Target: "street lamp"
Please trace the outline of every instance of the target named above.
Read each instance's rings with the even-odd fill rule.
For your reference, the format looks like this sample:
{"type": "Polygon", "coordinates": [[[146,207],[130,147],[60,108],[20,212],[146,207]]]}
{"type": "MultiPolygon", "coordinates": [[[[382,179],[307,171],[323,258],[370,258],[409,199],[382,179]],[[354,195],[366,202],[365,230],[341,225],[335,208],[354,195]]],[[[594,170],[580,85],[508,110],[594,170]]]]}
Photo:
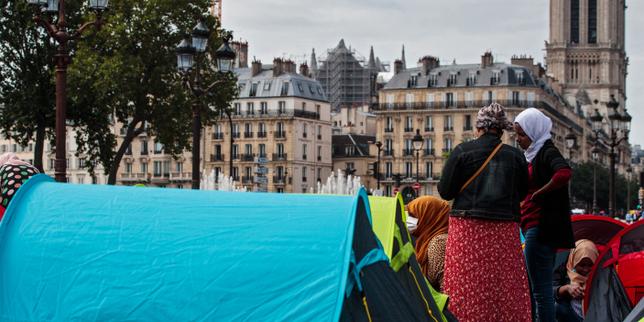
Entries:
{"type": "Polygon", "coordinates": [[[56,67],[56,144],[55,177],[56,181],[61,182],[67,182],[66,169],[66,119],[67,87],[66,80],[67,68],[71,61],[69,54],[68,43],[79,38],[89,27],[94,26],[99,30],[103,22],[102,17],[102,12],[107,8],[108,0],[89,0],[88,3],[90,9],[96,13],[96,20],[85,23],[76,30],[68,30],[65,15],[65,0],[27,0],[27,3],[34,8],[34,21],[39,24],[47,31],[48,35],[58,43],[57,53],[54,58],[56,67]],[[58,14],[57,20],[54,24],[53,18],[43,17],[42,12],[49,13],[53,15],[58,14]]]}
{"type": "MultiPolygon", "coordinates": [[[[615,169],[616,155],[615,148],[620,145],[623,141],[628,140],[628,136],[630,129],[630,124],[632,117],[625,111],[623,115],[618,111],[619,103],[612,94],[610,101],[606,103],[608,110],[608,116],[607,116],[610,132],[607,144],[610,148],[609,191],[609,215],[614,216],[614,212],[616,208],[615,192],[615,169]]],[[[590,117],[593,124],[593,129],[597,135],[602,128],[603,117],[596,108],[594,115],[590,117]]]]}
{"type": "Polygon", "coordinates": [[[596,172],[597,164],[599,157],[599,150],[596,146],[591,150],[593,162],[593,198],[592,213],[596,215],[598,210],[597,205],[597,197],[596,190],[597,192],[596,177],[596,172]]]}
{"type": "MultiPolygon", "coordinates": [[[[200,146],[202,125],[201,118],[201,110],[200,97],[211,92],[215,86],[219,85],[223,81],[218,79],[204,88],[201,84],[201,80],[200,57],[194,56],[205,54],[207,47],[207,43],[211,33],[203,22],[199,22],[193,29],[191,37],[186,36],[179,44],[176,48],[178,70],[183,75],[184,81],[194,98],[192,106],[193,125],[192,138],[192,189],[199,189],[200,181],[200,146]]],[[[229,36],[226,36],[223,43],[215,53],[216,64],[220,73],[229,73],[232,69],[232,62],[235,57],[235,53],[228,44],[229,36]]],[[[232,150],[231,152],[231,176],[232,174],[232,150]]]]}
{"type": "Polygon", "coordinates": [[[422,136],[420,134],[420,130],[416,128],[416,134],[413,138],[412,141],[413,147],[416,152],[416,182],[418,187],[420,185],[419,180],[419,156],[420,152],[422,149],[424,141],[422,136]]]}
{"type": "MultiPolygon", "coordinates": [[[[575,149],[577,143],[577,139],[576,135],[572,132],[572,128],[571,128],[569,133],[565,136],[566,147],[567,147],[569,157],[569,161],[572,163],[573,159],[572,157],[573,149],[575,149]]],[[[568,190],[569,198],[573,199],[572,198],[572,181],[571,179],[568,185],[568,190]]]]}
{"type": "Polygon", "coordinates": [[[627,177],[627,192],[626,207],[625,209],[627,213],[630,209],[631,204],[630,200],[631,196],[631,181],[632,177],[631,177],[633,170],[631,166],[630,166],[626,169],[627,177]]]}

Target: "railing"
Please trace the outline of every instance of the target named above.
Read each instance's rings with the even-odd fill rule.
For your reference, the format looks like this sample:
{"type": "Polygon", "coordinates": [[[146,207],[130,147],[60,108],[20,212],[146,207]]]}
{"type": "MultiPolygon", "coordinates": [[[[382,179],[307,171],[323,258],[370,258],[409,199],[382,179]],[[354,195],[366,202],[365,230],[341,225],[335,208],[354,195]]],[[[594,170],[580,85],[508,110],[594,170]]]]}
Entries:
{"type": "Polygon", "coordinates": [[[140,180],[144,180],[147,178],[147,174],[145,173],[121,173],[121,180],[134,180],[138,181],[140,180]]]}
{"type": "Polygon", "coordinates": [[[286,177],[284,176],[273,176],[273,184],[278,185],[284,185],[286,181],[286,177]]]}
{"type": "Polygon", "coordinates": [[[213,162],[224,161],[224,155],[222,154],[211,154],[210,157],[210,161],[213,162]]]}
{"type": "Polygon", "coordinates": [[[443,148],[442,151],[444,153],[449,153],[453,150],[450,148],[443,148]]]}
{"type": "Polygon", "coordinates": [[[217,133],[213,133],[212,135],[212,139],[215,140],[222,140],[224,138],[224,134],[221,132],[217,133]]]}
{"type": "Polygon", "coordinates": [[[385,127],[384,132],[389,133],[394,132],[394,129],[392,128],[386,128],[385,127]]]}
{"type": "Polygon", "coordinates": [[[444,131],[453,131],[453,126],[445,126],[444,129],[444,131]]]}
{"type": "Polygon", "coordinates": [[[473,129],[474,128],[470,125],[471,126],[465,126],[463,127],[463,131],[472,131],[473,129]]]}
{"type": "Polygon", "coordinates": [[[191,173],[181,172],[172,172],[174,173],[170,173],[169,180],[174,181],[188,181],[192,179],[192,175],[191,173]]]}
{"type": "Polygon", "coordinates": [[[244,138],[252,138],[253,136],[253,132],[244,132],[244,138]]]}
{"type": "Polygon", "coordinates": [[[405,127],[404,130],[404,132],[414,132],[414,129],[411,127],[405,127]]]}
{"type": "Polygon", "coordinates": [[[298,117],[307,118],[311,119],[318,120],[320,119],[320,115],[316,112],[314,112],[299,110],[297,110],[297,109],[293,111],[293,116],[298,117]]]}
{"type": "Polygon", "coordinates": [[[253,180],[253,176],[243,176],[242,179],[242,183],[245,184],[250,184],[254,183],[253,180]]]}
{"type": "Polygon", "coordinates": [[[424,149],[423,151],[423,155],[426,156],[433,156],[435,153],[435,149],[431,148],[433,149],[424,149]]]}
{"type": "Polygon", "coordinates": [[[286,137],[286,132],[284,131],[278,131],[274,132],[274,137],[277,139],[285,139],[286,137]]]}
{"type": "Polygon", "coordinates": [[[496,102],[506,107],[530,107],[538,105],[536,101],[520,100],[491,100],[485,99],[483,100],[470,100],[448,101],[421,102],[409,103],[395,103],[391,104],[383,103],[376,105],[373,109],[377,111],[398,110],[412,110],[435,109],[466,108],[479,108],[491,104],[492,102],[496,102]]]}
{"type": "Polygon", "coordinates": [[[241,156],[241,160],[244,161],[254,161],[255,155],[255,154],[250,153],[252,154],[242,154],[241,156]]]}
{"type": "Polygon", "coordinates": [[[275,161],[285,161],[287,158],[287,154],[285,153],[280,154],[278,153],[273,153],[272,156],[272,160],[275,161]]]}
{"type": "Polygon", "coordinates": [[[238,160],[239,158],[239,154],[235,153],[233,154],[232,155],[232,159],[234,160],[238,160]]]}
{"type": "Polygon", "coordinates": [[[413,156],[414,154],[414,150],[412,149],[403,149],[403,156],[413,156]]]}
{"type": "Polygon", "coordinates": [[[267,132],[265,131],[261,132],[257,132],[257,137],[260,138],[266,138],[267,134],[267,132]]]}
{"type": "Polygon", "coordinates": [[[434,130],[434,128],[432,127],[425,127],[424,130],[426,132],[433,132],[434,130]]]}
{"type": "Polygon", "coordinates": [[[384,156],[394,156],[394,154],[393,150],[384,150],[383,153],[384,156]]]}

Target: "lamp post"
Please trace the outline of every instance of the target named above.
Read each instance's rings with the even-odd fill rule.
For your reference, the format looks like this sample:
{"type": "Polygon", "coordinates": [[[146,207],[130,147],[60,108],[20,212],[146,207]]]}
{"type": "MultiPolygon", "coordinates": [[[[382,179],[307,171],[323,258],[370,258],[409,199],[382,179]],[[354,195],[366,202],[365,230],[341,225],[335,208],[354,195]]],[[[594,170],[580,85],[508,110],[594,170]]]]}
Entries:
{"type": "MultiPolygon", "coordinates": [[[[572,132],[572,128],[571,128],[569,133],[565,137],[566,146],[568,151],[569,160],[572,164],[573,159],[572,157],[573,151],[576,147],[577,142],[577,138],[575,134],[572,132]]],[[[573,199],[572,198],[572,192],[571,188],[572,184],[572,176],[571,178],[571,182],[569,182],[568,186],[568,190],[569,198],[573,199]]]]}
{"type": "MultiPolygon", "coordinates": [[[[610,159],[609,180],[609,215],[613,216],[616,209],[615,190],[615,171],[616,155],[615,148],[628,139],[628,135],[630,131],[630,125],[632,118],[625,110],[623,115],[618,110],[619,104],[613,95],[611,95],[611,100],[606,104],[608,108],[608,114],[607,118],[610,131],[607,144],[610,148],[609,161],[610,159]]],[[[594,115],[590,118],[593,124],[593,129],[597,135],[602,129],[602,125],[604,118],[596,108],[594,115]]]]}
{"type": "MultiPolygon", "coordinates": [[[[420,130],[416,128],[416,135],[412,138],[413,147],[416,152],[416,181],[418,188],[420,184],[419,181],[419,156],[420,152],[422,149],[424,141],[422,136],[420,134],[420,130]]],[[[417,196],[419,193],[418,192],[417,190],[417,196]]]]}
{"type": "Polygon", "coordinates": [[[94,26],[99,30],[103,22],[102,17],[102,12],[107,8],[108,0],[88,0],[88,8],[96,13],[96,20],[85,23],[76,30],[72,30],[68,28],[65,16],[65,0],[27,0],[27,3],[33,7],[35,12],[34,21],[39,24],[47,31],[48,35],[58,43],[57,53],[54,58],[56,67],[55,71],[56,77],[56,144],[55,177],[56,181],[61,182],[67,182],[66,170],[67,164],[66,159],[66,123],[67,83],[67,67],[71,62],[68,45],[70,41],[78,39],[89,27],[94,26]],[[42,15],[43,12],[52,15],[51,18],[42,15]],[[55,23],[53,16],[58,17],[55,23]]]}
{"type": "Polygon", "coordinates": [[[630,209],[631,203],[630,204],[631,198],[631,183],[632,177],[631,177],[633,170],[631,166],[630,166],[626,169],[627,177],[627,192],[626,207],[625,209],[627,213],[630,209]]]}
{"type": "Polygon", "coordinates": [[[592,213],[596,215],[598,210],[597,205],[597,197],[596,190],[597,192],[596,177],[596,173],[597,163],[599,156],[599,150],[597,147],[593,147],[592,151],[593,167],[593,196],[592,213]]]}
{"type": "MultiPolygon", "coordinates": [[[[200,147],[202,123],[201,120],[201,106],[200,97],[211,92],[213,88],[223,81],[217,80],[205,87],[201,85],[201,74],[200,63],[201,57],[194,57],[205,53],[210,32],[203,22],[199,22],[193,29],[191,37],[184,38],[176,48],[177,58],[177,67],[184,79],[184,81],[194,98],[191,110],[193,119],[192,140],[192,189],[199,189],[200,181],[200,147]]],[[[226,73],[232,71],[232,63],[235,57],[235,53],[228,44],[229,37],[225,37],[224,42],[215,53],[215,57],[217,65],[217,72],[226,73]]]]}

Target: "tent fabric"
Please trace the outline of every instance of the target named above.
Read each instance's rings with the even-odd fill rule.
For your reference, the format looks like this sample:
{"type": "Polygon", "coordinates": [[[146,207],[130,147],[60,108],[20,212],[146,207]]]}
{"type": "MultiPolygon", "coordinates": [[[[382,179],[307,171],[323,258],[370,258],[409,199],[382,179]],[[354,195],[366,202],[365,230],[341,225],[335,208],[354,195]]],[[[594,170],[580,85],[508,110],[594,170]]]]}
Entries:
{"type": "Polygon", "coordinates": [[[447,321],[447,316],[442,312],[447,312],[447,296],[433,289],[424,276],[416,259],[411,238],[406,225],[406,216],[402,196],[398,193],[396,197],[369,197],[369,202],[372,208],[372,214],[374,225],[374,231],[384,245],[392,245],[390,255],[392,268],[396,271],[400,281],[404,285],[409,297],[419,300],[418,305],[424,308],[431,321],[447,321]],[[381,228],[376,228],[380,221],[381,228]],[[381,227],[389,224],[389,228],[381,227]]]}
{"type": "Polygon", "coordinates": [[[623,322],[640,322],[644,320],[644,298],[642,298],[636,306],[631,312],[624,320],[623,322]]]}
{"type": "MultiPolygon", "coordinates": [[[[338,196],[322,198],[311,195],[284,195],[187,190],[112,186],[59,184],[42,174],[32,178],[19,190],[0,224],[0,320],[19,321],[68,320],[296,320],[306,321],[317,320],[338,321],[347,302],[345,288],[351,277],[349,273],[352,251],[358,262],[373,249],[382,250],[370,231],[370,212],[364,190],[356,197],[338,196]],[[354,232],[359,230],[362,239],[355,240],[354,232]],[[359,252],[353,250],[358,244],[364,244],[359,252]]],[[[396,277],[386,261],[373,261],[359,272],[364,291],[375,297],[382,295],[370,284],[377,283],[400,305],[387,308],[407,321],[423,321],[414,315],[403,313],[410,307],[395,289],[398,285],[388,282],[396,277]],[[379,275],[367,273],[380,268],[379,275]]],[[[383,303],[373,298],[374,307],[384,307],[383,303]]]]}
{"type": "MultiPolygon", "coordinates": [[[[590,277],[590,289],[584,300],[586,306],[584,322],[620,322],[624,320],[631,310],[632,307],[622,284],[613,266],[609,266],[594,271],[590,277]]],[[[598,260],[594,267],[602,267],[612,257],[612,249],[607,249],[598,260]]]]}
{"type": "Polygon", "coordinates": [[[605,246],[616,235],[629,225],[609,217],[592,215],[576,215],[572,217],[572,227],[575,240],[586,239],[593,241],[597,246],[605,246]]]}

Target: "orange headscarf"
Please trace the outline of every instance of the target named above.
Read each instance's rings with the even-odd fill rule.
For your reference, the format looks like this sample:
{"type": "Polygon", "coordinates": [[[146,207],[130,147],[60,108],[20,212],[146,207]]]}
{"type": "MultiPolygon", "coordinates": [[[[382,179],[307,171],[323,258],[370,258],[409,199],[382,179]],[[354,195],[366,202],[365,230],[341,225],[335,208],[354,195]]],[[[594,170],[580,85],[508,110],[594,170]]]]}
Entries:
{"type": "Polygon", "coordinates": [[[570,255],[569,253],[567,264],[566,263],[567,274],[570,279],[572,284],[577,284],[583,286],[586,284],[587,277],[580,274],[574,271],[574,267],[585,258],[589,258],[594,264],[597,259],[599,254],[597,249],[595,245],[592,241],[585,239],[580,239],[575,244],[575,248],[571,250],[570,255]]]}
{"type": "Polygon", "coordinates": [[[436,236],[448,233],[448,215],[451,209],[448,202],[436,197],[428,196],[424,196],[413,200],[407,205],[407,209],[410,215],[418,219],[417,228],[413,234],[417,237],[415,250],[417,259],[422,268],[423,272],[427,275],[427,249],[431,240],[436,236]]]}

